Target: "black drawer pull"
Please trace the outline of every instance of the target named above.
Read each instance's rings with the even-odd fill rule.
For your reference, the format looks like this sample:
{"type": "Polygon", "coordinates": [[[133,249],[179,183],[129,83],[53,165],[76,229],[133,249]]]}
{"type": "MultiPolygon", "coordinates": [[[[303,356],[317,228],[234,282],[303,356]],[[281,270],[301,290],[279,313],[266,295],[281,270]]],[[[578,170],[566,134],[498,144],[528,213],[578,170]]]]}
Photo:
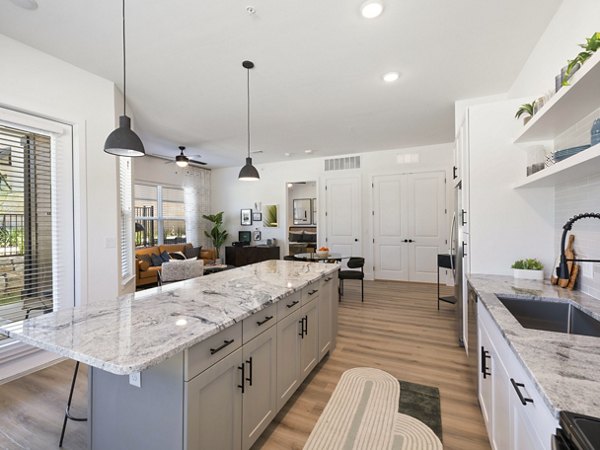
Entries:
{"type": "Polygon", "coordinates": [[[234,342],[234,339],[230,339],[232,340],[224,340],[224,343],[220,346],[216,348],[210,348],[210,354],[213,355],[226,347],[234,342]]]}
{"type": "Polygon", "coordinates": [[[328,282],[332,280],[332,277],[328,277],[323,281],[328,282]]]}
{"type": "Polygon", "coordinates": [[[308,295],[312,295],[318,292],[318,289],[314,290],[310,291],[309,290],[308,295]]]}
{"type": "Polygon", "coordinates": [[[485,380],[487,377],[493,375],[488,370],[487,363],[486,365],[486,360],[491,358],[489,351],[485,350],[484,346],[481,346],[481,372],[485,380]]]}
{"type": "Polygon", "coordinates": [[[246,393],[245,392],[245,365],[243,362],[241,366],[238,366],[238,369],[241,370],[241,384],[237,386],[237,387],[241,389],[242,394],[246,393]]]}
{"type": "Polygon", "coordinates": [[[299,301],[294,301],[290,304],[287,304],[286,306],[287,308],[291,308],[295,306],[295,305],[299,303],[299,301]]]}
{"type": "Polygon", "coordinates": [[[249,377],[245,380],[249,382],[249,386],[252,386],[253,374],[253,359],[251,356],[246,362],[249,366],[249,377]]]}
{"type": "Polygon", "coordinates": [[[512,377],[510,380],[513,386],[517,393],[522,404],[525,405],[529,402],[532,403],[534,402],[533,399],[524,397],[520,389],[520,388],[525,387],[524,384],[515,382],[515,381],[512,377]]]}
{"type": "Polygon", "coordinates": [[[264,320],[256,322],[258,326],[262,326],[265,323],[274,318],[272,317],[274,316],[266,316],[264,320]]]}

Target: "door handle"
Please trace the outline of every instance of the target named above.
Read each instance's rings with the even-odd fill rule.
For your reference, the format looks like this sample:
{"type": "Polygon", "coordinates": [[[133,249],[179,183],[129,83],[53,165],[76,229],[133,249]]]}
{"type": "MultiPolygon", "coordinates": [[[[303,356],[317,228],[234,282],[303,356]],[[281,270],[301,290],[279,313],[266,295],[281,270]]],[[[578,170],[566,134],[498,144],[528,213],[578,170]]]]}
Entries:
{"type": "Polygon", "coordinates": [[[249,386],[252,386],[253,376],[253,359],[251,356],[246,362],[249,366],[249,375],[245,380],[249,382],[249,386]]]}
{"type": "Polygon", "coordinates": [[[355,238],[354,241],[357,242],[359,241],[358,238],[355,238]]]}
{"type": "Polygon", "coordinates": [[[461,220],[462,226],[466,225],[468,223],[465,221],[465,217],[467,213],[468,212],[463,209],[461,209],[461,220]]]}
{"type": "Polygon", "coordinates": [[[408,242],[411,243],[416,242],[414,240],[410,239],[409,238],[408,242]]]}
{"type": "Polygon", "coordinates": [[[401,242],[408,243],[409,242],[408,239],[405,239],[401,242]]]}
{"type": "Polygon", "coordinates": [[[465,251],[465,247],[467,246],[466,242],[463,241],[462,243],[463,257],[468,255],[467,254],[465,251]]]}
{"type": "Polygon", "coordinates": [[[238,366],[238,369],[241,370],[241,385],[236,386],[241,389],[242,394],[246,393],[245,392],[245,365],[243,362],[241,366],[238,366]]]}
{"type": "Polygon", "coordinates": [[[453,166],[453,179],[456,179],[457,177],[457,167],[455,166],[453,166]]]}

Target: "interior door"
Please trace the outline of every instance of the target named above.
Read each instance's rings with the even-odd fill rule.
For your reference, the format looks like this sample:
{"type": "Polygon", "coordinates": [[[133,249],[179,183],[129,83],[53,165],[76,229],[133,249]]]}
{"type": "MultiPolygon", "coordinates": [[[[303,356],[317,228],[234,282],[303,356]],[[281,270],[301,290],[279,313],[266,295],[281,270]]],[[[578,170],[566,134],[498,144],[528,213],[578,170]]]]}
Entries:
{"type": "Polygon", "coordinates": [[[374,199],[373,219],[374,223],[374,266],[376,279],[399,280],[408,280],[408,243],[404,242],[407,238],[406,231],[407,227],[406,200],[406,175],[396,174],[394,175],[377,176],[373,178],[374,199]]]}
{"type": "Polygon", "coordinates": [[[362,256],[361,237],[361,221],[360,177],[333,178],[327,179],[325,183],[325,194],[326,246],[330,248],[331,252],[340,253],[344,256],[362,256]]]}
{"type": "Polygon", "coordinates": [[[409,280],[421,282],[436,282],[437,256],[445,247],[446,214],[445,197],[445,172],[434,172],[407,174],[407,192],[408,196],[407,203],[408,207],[407,222],[409,270],[409,280]]]}

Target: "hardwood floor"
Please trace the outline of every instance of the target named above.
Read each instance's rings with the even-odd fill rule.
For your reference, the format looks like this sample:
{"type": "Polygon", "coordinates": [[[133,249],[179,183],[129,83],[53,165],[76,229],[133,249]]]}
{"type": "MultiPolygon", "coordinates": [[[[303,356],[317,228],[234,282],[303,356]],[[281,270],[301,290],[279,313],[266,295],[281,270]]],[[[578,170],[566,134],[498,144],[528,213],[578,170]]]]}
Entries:
{"type": "MultiPolygon", "coordinates": [[[[456,344],[454,305],[443,304],[437,311],[435,285],[377,281],[365,283],[365,302],[361,304],[359,282],[347,282],[345,296],[340,304],[338,341],[336,350],[317,367],[257,442],[253,449],[301,449],[332,393],[343,371],[360,366],[380,368],[403,380],[440,388],[444,445],[445,450],[474,450],[490,448],[476,396],[476,390],[469,375],[466,354],[456,344]]],[[[46,449],[57,448],[64,409],[74,364],[68,361],[0,386],[0,449],[46,449]]],[[[64,449],[86,449],[86,424],[69,421],[67,428],[64,449]]],[[[82,411],[86,403],[86,378],[84,370],[80,375],[74,403],[75,413],[82,411]]]]}

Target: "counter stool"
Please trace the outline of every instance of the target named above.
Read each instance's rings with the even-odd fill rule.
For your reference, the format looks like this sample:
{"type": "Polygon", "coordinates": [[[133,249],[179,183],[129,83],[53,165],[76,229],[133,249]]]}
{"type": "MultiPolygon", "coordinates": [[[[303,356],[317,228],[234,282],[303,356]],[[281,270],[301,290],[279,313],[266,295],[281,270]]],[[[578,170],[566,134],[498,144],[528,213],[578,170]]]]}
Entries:
{"type": "Polygon", "coordinates": [[[340,300],[343,295],[344,291],[344,280],[347,279],[361,280],[361,302],[364,302],[364,272],[363,268],[365,263],[365,259],[361,257],[351,257],[347,263],[348,268],[352,269],[356,269],[360,268],[360,271],[356,270],[339,270],[339,287],[338,291],[340,300]]]}
{"type": "Polygon", "coordinates": [[[85,418],[81,418],[70,415],[70,409],[72,401],[73,394],[78,373],[80,363],[81,362],[77,361],[75,367],[71,384],[69,395],[64,417],[61,433],[59,444],[59,447],[62,447],[65,432],[66,428],[67,420],[71,420],[79,422],[85,422],[89,419],[85,418]]]}

